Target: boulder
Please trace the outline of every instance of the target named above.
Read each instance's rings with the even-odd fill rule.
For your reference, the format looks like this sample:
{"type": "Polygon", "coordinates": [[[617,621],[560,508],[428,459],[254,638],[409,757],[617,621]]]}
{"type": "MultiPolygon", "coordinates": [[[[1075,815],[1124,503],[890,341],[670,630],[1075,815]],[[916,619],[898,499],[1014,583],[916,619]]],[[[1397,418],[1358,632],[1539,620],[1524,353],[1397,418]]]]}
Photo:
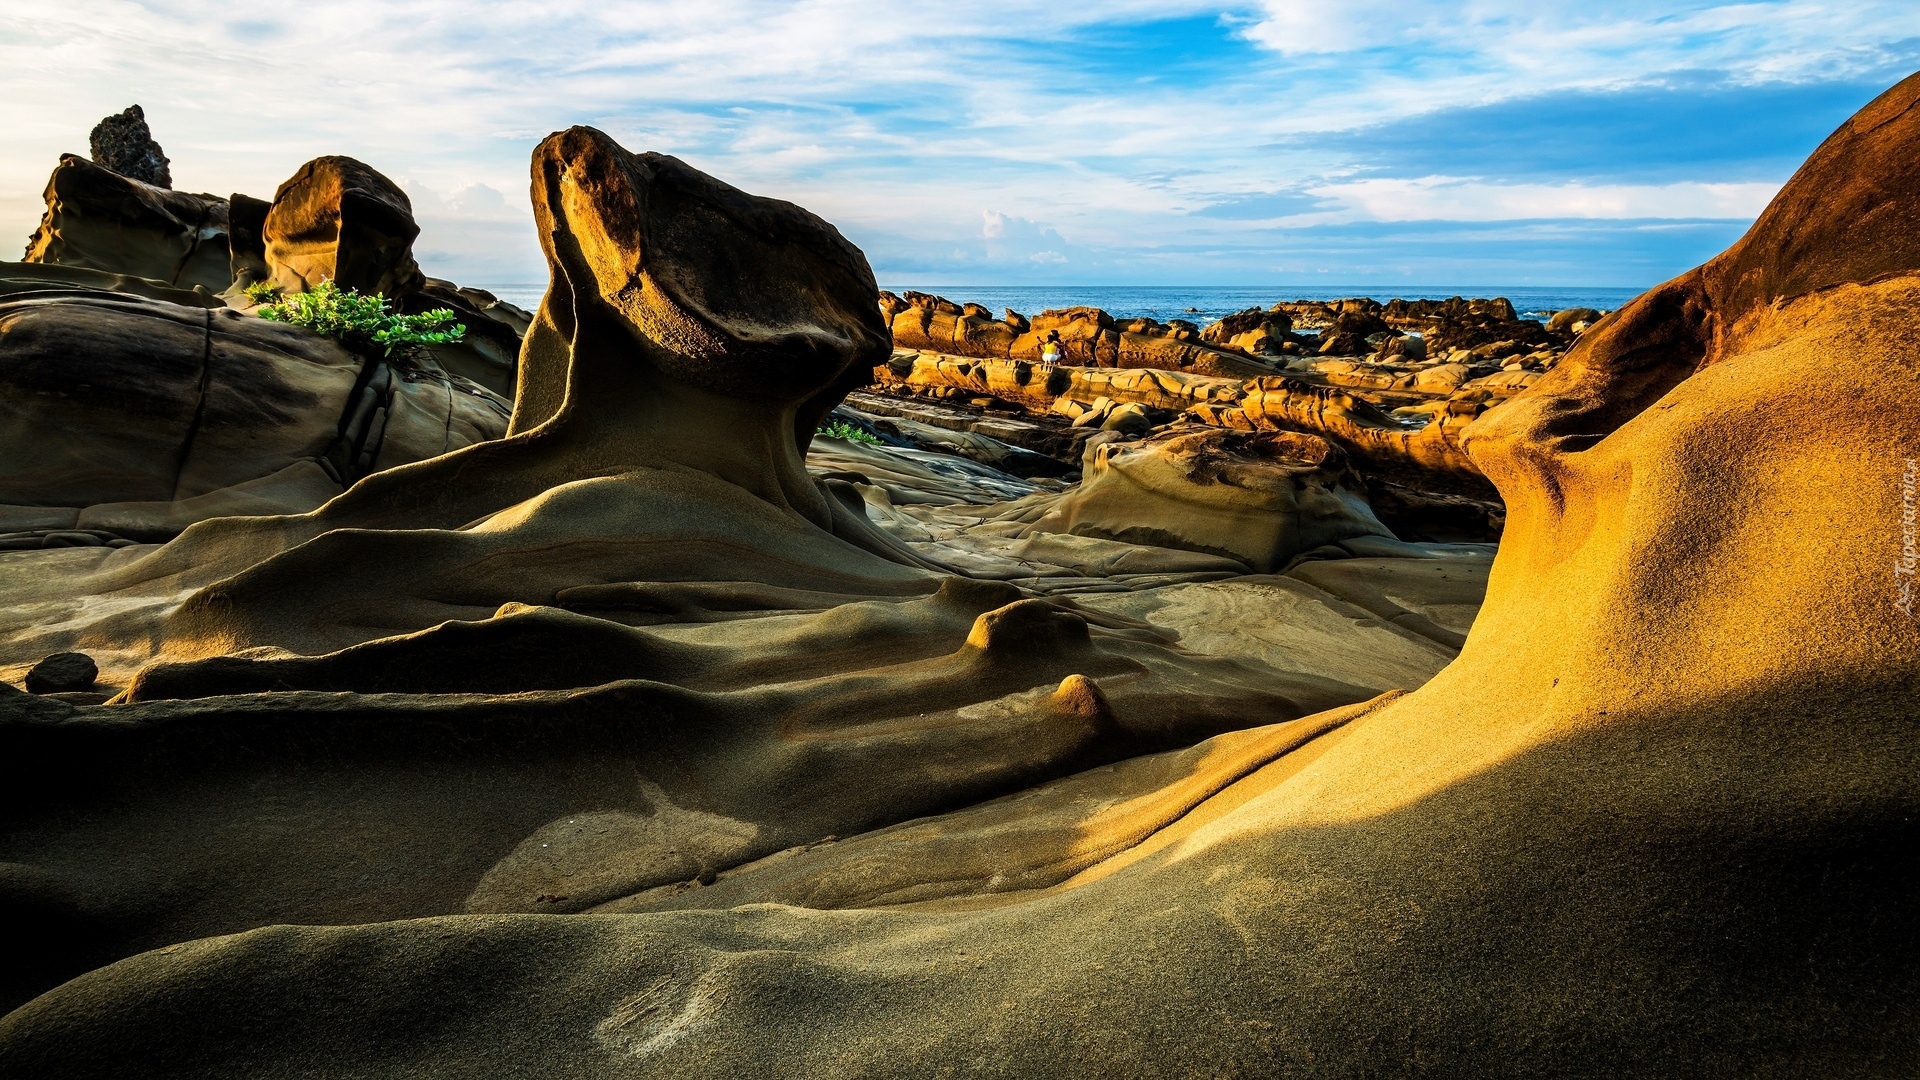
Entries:
{"type": "Polygon", "coordinates": [[[1596,309],[1581,307],[1558,310],[1546,322],[1546,329],[1552,333],[1578,334],[1581,324],[1590,324],[1599,320],[1601,313],[1596,309]]]}
{"type": "Polygon", "coordinates": [[[169,161],[152,137],[141,106],[134,104],[122,112],[103,119],[90,133],[90,155],[93,162],[125,177],[163,189],[171,188],[169,161]]]}
{"type": "Polygon", "coordinates": [[[1321,356],[1361,356],[1372,352],[1372,347],[1365,337],[1356,333],[1346,332],[1331,331],[1323,333],[1320,337],[1317,350],[1321,356]]]}
{"type": "Polygon", "coordinates": [[[25,679],[25,688],[29,693],[44,694],[88,691],[95,685],[98,673],[97,663],[87,654],[78,652],[63,652],[48,656],[36,663],[28,672],[25,679]]]}
{"type": "Polygon", "coordinates": [[[1336,541],[1364,535],[1392,535],[1368,509],[1365,485],[1342,451],[1316,436],[1291,432],[1248,433],[1203,429],[1163,435],[1142,443],[1102,442],[1087,447],[1082,483],[1061,497],[1050,511],[1031,525],[1031,532],[1056,532],[1228,556],[1261,573],[1273,573],[1299,553],[1336,541]]]}
{"type": "Polygon", "coordinates": [[[412,244],[419,232],[407,195],[385,176],[354,158],[327,155],[307,163],[278,188],[263,226],[264,258],[272,280],[287,293],[300,293],[323,280],[331,280],[344,289],[381,294],[396,302],[420,290],[425,280],[412,256],[412,244]]]}

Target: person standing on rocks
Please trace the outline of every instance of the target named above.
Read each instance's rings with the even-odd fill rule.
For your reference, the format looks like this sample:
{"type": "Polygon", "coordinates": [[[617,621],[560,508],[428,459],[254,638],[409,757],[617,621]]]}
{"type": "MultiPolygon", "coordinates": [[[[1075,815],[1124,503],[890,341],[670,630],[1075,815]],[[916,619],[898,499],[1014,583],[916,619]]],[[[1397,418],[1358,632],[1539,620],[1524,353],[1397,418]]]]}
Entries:
{"type": "Polygon", "coordinates": [[[1059,364],[1062,359],[1062,347],[1057,330],[1050,330],[1044,342],[1041,353],[1041,362],[1049,364],[1059,364]]]}

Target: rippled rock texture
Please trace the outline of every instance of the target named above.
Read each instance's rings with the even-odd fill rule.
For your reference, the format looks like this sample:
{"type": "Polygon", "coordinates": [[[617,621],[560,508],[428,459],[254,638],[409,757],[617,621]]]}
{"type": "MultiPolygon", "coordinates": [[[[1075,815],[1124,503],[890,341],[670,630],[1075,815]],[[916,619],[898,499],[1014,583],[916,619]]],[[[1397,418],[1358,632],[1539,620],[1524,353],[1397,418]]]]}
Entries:
{"type": "MultiPolygon", "coordinates": [[[[822,221],[576,128],[536,151],[533,194],[554,283],[528,338],[510,436],[371,477],[313,515],[202,523],[160,551],[19,561],[105,602],[61,616],[140,661],[120,704],[81,710],[22,694],[6,697],[7,900],[32,949],[9,973],[20,1008],[0,1021],[0,1061],[24,1075],[124,1075],[126,1061],[181,1075],[1436,1075],[1897,1075],[1916,1068],[1916,627],[1898,606],[1899,483],[1918,444],[1920,77],[1878,98],[1820,148],[1740,244],[1602,321],[1549,376],[1467,429],[1464,446],[1512,515],[1490,577],[1472,553],[1357,536],[1334,543],[1350,557],[1147,588],[1048,592],[943,571],[940,537],[911,542],[861,510],[874,483],[809,478],[800,462],[814,419],[889,348],[863,259],[822,221]],[[1474,619],[1456,658],[1408,694],[1385,668],[1451,652],[1433,633],[1474,619]]],[[[15,613],[29,585],[0,562],[15,613]]]]}

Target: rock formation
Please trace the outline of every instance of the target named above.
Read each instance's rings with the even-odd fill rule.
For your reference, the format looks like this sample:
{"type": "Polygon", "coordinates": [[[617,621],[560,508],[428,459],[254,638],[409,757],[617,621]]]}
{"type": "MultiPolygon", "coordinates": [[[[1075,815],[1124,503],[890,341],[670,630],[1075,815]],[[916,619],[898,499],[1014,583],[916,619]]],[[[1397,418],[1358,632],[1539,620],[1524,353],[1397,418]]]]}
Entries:
{"type": "Polygon", "coordinates": [[[1123,327],[1105,312],[1090,306],[1043,312],[1029,320],[1010,311],[1004,320],[992,320],[984,308],[970,304],[971,311],[941,297],[911,292],[902,297],[881,293],[881,310],[888,320],[893,341],[901,347],[969,357],[1037,362],[1050,335],[1057,336],[1066,363],[1089,366],[1163,369],[1211,376],[1248,377],[1271,372],[1271,368],[1203,343],[1190,327],[1163,326],[1150,320],[1135,320],[1123,327]]]}
{"type": "Polygon", "coordinates": [[[410,252],[418,231],[407,195],[382,174],[351,157],[329,156],[311,160],[279,187],[263,225],[264,257],[271,279],[286,292],[301,292],[325,279],[345,288],[398,300],[420,290],[424,280],[410,252]]]}
{"type": "MultiPolygon", "coordinates": [[[[1110,409],[1121,402],[1142,405],[1191,421],[1230,429],[1295,431],[1318,436],[1340,446],[1368,471],[1425,489],[1480,496],[1490,495],[1492,490],[1460,444],[1461,431],[1481,413],[1496,393],[1481,386],[1467,389],[1464,377],[1428,384],[1442,400],[1415,425],[1391,416],[1361,396],[1340,387],[1310,384],[1297,377],[1269,376],[1242,381],[1154,369],[1115,370],[901,353],[874,371],[882,385],[986,395],[1078,419],[1092,411],[1105,423],[1110,409]]],[[[1416,387],[1416,376],[1388,374],[1384,385],[1416,387]]],[[[1152,422],[1143,415],[1135,434],[1144,434],[1152,422]]],[[[1337,368],[1326,379],[1341,379],[1337,368]]]]}
{"type": "Polygon", "coordinates": [[[1038,599],[1009,584],[942,576],[871,533],[839,481],[806,482],[791,422],[887,348],[861,259],[821,222],[575,128],[535,154],[535,202],[555,279],[527,343],[512,436],[369,478],[313,516],[204,523],[158,552],[0,556],[0,593],[17,620],[30,575],[102,601],[60,616],[133,653],[154,635],[167,659],[134,677],[123,704],[84,709],[29,695],[4,696],[5,902],[32,934],[6,975],[25,1004],[0,1020],[0,1069],[22,1075],[119,1076],[131,1060],[180,1074],[993,1075],[1906,1075],[1920,1067],[1912,1030],[1920,980],[1916,623],[1899,590],[1901,499],[1911,505],[1920,385],[1920,75],[1884,93],[1823,144],[1736,246],[1592,326],[1554,370],[1465,429],[1464,448],[1505,497],[1510,521],[1490,578],[1464,553],[1355,536],[1287,573],[1038,599]],[[1416,691],[1358,699],[1391,676],[1342,668],[1359,633],[1429,654],[1486,594],[1456,659],[1416,691]],[[175,616],[140,616],[139,589],[197,589],[175,616]]]}
{"type": "Polygon", "coordinates": [[[1390,535],[1367,507],[1365,486],[1339,449],[1316,437],[1292,432],[1239,433],[1202,428],[1134,444],[1107,441],[1090,447],[1082,481],[1030,526],[1030,531],[1090,536],[1161,547],[1207,552],[1239,559],[1255,572],[1270,573],[1283,568],[1298,554],[1326,544],[1368,535],[1390,535]]]}
{"type": "Polygon", "coordinates": [[[182,289],[203,288],[215,294],[226,289],[232,278],[227,240],[228,202],[213,195],[176,192],[131,178],[74,155],[63,155],[49,180],[45,195],[47,207],[40,225],[28,242],[24,261],[79,267],[146,278],[182,289]]]}
{"type": "MultiPolygon", "coordinates": [[[[203,294],[144,297],[76,281],[68,268],[0,263],[0,461],[0,531],[91,531],[139,540],[164,540],[205,517],[301,512],[322,504],[360,476],[499,436],[506,428],[508,403],[423,358],[356,356],[325,336],[227,309],[203,294]],[[198,295],[212,308],[177,302],[198,295]]],[[[0,546],[30,546],[31,537],[12,537],[0,546]]]]}
{"type": "Polygon", "coordinates": [[[504,435],[527,315],[483,292],[421,277],[409,251],[415,228],[403,193],[372,169],[348,158],[322,158],[303,167],[272,204],[237,193],[228,199],[169,191],[68,154],[48,181],[46,212],[21,264],[0,264],[0,485],[0,550],[169,539],[193,522],[223,515],[300,513],[324,503],[361,476],[504,435]],[[289,292],[338,273],[366,291],[399,290],[404,311],[449,307],[469,330],[465,340],[390,355],[352,355],[329,337],[241,314],[255,307],[242,288],[270,279],[289,292]]]}
{"type": "MultiPolygon", "coordinates": [[[[748,196],[661,154],[630,155],[593,129],[575,128],[542,142],[533,162],[535,208],[553,279],[528,338],[508,437],[370,476],[312,514],[202,521],[168,545],[58,563],[45,551],[0,562],[7,653],[38,654],[86,641],[122,702],[79,716],[44,713],[60,701],[26,700],[11,774],[14,898],[58,924],[8,977],[16,999],[121,955],[278,921],[351,922],[466,912],[572,912],[700,879],[827,836],[862,833],[1262,720],[1284,721],[1422,680],[1451,650],[1323,614],[1329,633],[1377,636],[1387,647],[1342,665],[1277,668],[1180,649],[1148,622],[959,575],[871,523],[849,481],[811,479],[800,461],[818,403],[888,352],[865,259],[824,222],[789,204],[748,196]],[[112,852],[133,843],[183,884],[160,901],[112,852]],[[399,829],[364,816],[369,782],[394,799],[399,829]],[[105,784],[76,786],[60,770],[83,765],[105,784]],[[74,596],[112,597],[111,605],[70,608],[74,596]],[[395,868],[369,880],[366,859],[395,868]]],[[[1114,575],[1204,565],[1206,580],[1245,572],[1235,560],[1066,535],[1025,543],[1108,563],[1114,575]]],[[[1316,608],[1321,594],[1297,582],[1274,590],[1316,608]]]]}
{"type": "Polygon", "coordinates": [[[90,155],[93,162],[130,179],[164,189],[171,188],[169,161],[152,137],[141,106],[134,104],[122,112],[103,119],[90,133],[90,155]]]}

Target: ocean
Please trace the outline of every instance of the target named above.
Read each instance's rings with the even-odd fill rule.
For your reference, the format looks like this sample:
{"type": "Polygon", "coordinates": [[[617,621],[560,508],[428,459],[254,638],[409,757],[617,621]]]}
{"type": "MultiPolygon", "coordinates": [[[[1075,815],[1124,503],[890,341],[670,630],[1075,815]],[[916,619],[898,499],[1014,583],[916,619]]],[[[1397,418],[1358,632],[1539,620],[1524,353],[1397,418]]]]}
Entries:
{"type": "MultiPolygon", "coordinates": [[[[882,287],[898,293],[911,289],[938,294],[954,301],[979,303],[995,313],[1009,307],[1028,316],[1047,309],[1081,306],[1100,307],[1118,318],[1150,317],[1163,321],[1179,317],[1202,325],[1250,307],[1266,307],[1280,300],[1328,300],[1367,296],[1383,303],[1394,298],[1435,299],[1506,296],[1523,318],[1542,318],[1556,310],[1577,307],[1614,310],[1643,290],[1627,288],[1456,286],[1346,286],[1324,287],[1269,286],[922,286],[884,282],[882,287]]],[[[502,299],[531,310],[539,304],[545,283],[479,284],[502,299]]]]}

